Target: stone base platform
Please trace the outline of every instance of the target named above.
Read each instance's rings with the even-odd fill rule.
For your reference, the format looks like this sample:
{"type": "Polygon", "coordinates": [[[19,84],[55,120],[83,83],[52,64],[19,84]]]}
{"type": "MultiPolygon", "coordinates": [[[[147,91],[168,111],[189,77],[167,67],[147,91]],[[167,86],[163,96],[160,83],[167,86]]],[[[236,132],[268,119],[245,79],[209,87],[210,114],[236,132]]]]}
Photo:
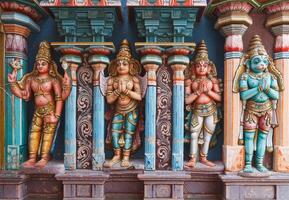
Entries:
{"type": "Polygon", "coordinates": [[[212,168],[205,167],[201,165],[197,165],[195,169],[187,169],[179,172],[167,171],[145,171],[140,167],[136,167],[125,169],[118,168],[110,169],[105,169],[102,171],[84,170],[64,171],[63,162],[50,162],[44,169],[28,169],[16,171],[0,171],[0,199],[19,200],[40,200],[38,199],[49,200],[67,199],[72,200],[103,200],[137,200],[148,199],[165,200],[174,199],[197,200],[215,200],[219,199],[236,200],[248,199],[249,200],[258,199],[267,200],[271,199],[282,200],[289,200],[289,174],[272,173],[272,175],[266,178],[254,177],[243,177],[238,175],[238,173],[224,173],[224,165],[220,162],[216,162],[216,166],[212,168]]]}
{"type": "Polygon", "coordinates": [[[63,191],[63,187],[61,181],[56,181],[55,175],[64,172],[64,167],[63,162],[57,162],[53,161],[48,163],[46,167],[42,169],[38,169],[34,168],[11,171],[0,171],[0,199],[27,200],[37,200],[41,199],[54,200],[62,199],[63,191]]]}
{"type": "Polygon", "coordinates": [[[235,173],[227,173],[219,176],[224,184],[223,195],[223,199],[230,200],[244,200],[242,199],[251,200],[261,199],[264,200],[289,200],[289,174],[272,173],[272,175],[268,177],[264,178],[260,177],[242,177],[235,173]]]}

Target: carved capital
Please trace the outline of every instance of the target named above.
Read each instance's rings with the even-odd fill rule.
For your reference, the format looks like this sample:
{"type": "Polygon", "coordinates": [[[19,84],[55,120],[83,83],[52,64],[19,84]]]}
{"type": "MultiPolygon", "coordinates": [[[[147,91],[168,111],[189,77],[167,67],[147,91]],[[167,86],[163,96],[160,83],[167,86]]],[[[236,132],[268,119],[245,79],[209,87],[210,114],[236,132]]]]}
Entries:
{"type": "Polygon", "coordinates": [[[184,75],[184,70],[186,69],[187,65],[185,64],[174,64],[170,66],[173,70],[173,84],[176,85],[183,85],[184,83],[185,76],[184,75]]]}
{"type": "Polygon", "coordinates": [[[70,67],[71,73],[72,86],[73,85],[75,85],[76,87],[77,83],[77,69],[79,66],[79,64],[75,63],[70,63],[68,62],[70,67]]]}
{"type": "Polygon", "coordinates": [[[146,64],[145,63],[144,68],[147,71],[148,85],[156,85],[157,75],[156,77],[156,72],[159,67],[159,65],[157,64],[146,64]]]}
{"type": "Polygon", "coordinates": [[[93,85],[95,86],[100,84],[99,81],[100,77],[100,73],[107,67],[107,64],[105,63],[94,63],[96,64],[91,64],[91,66],[94,72],[93,75],[93,85]]]}

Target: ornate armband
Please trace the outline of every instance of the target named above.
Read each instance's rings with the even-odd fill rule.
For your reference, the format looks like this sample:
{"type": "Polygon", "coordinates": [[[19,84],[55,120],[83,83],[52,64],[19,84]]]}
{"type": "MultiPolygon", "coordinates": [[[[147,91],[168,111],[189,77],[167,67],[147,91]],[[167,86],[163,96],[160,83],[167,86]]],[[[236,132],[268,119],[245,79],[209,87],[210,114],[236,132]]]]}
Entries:
{"type": "Polygon", "coordinates": [[[14,88],[15,87],[19,87],[17,82],[13,82],[13,84],[12,82],[10,86],[14,88]]]}
{"type": "Polygon", "coordinates": [[[61,96],[57,95],[55,97],[55,101],[62,101],[62,100],[61,96]]]}

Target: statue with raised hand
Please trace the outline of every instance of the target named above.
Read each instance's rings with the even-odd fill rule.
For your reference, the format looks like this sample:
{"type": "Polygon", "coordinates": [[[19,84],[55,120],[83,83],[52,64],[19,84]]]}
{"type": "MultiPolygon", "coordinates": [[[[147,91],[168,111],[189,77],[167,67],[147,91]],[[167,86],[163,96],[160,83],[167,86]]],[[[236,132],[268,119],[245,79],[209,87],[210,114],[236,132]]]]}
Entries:
{"type": "MultiPolygon", "coordinates": [[[[10,74],[8,74],[8,82],[11,83],[11,91],[14,95],[27,101],[34,97],[35,109],[29,136],[29,160],[23,163],[23,167],[37,167],[41,168],[46,165],[50,158],[50,152],[54,139],[57,124],[61,115],[64,101],[69,95],[71,90],[71,83],[70,78],[65,70],[64,78],[58,73],[56,64],[53,60],[51,55],[50,44],[47,42],[41,42],[34,66],[33,71],[27,74],[19,81],[16,80],[17,75],[17,71],[21,66],[19,60],[16,59],[10,63],[14,71],[10,74]],[[39,150],[40,147],[41,160],[36,163],[39,150]]],[[[67,63],[63,62],[63,67],[66,68],[67,63]]]]}

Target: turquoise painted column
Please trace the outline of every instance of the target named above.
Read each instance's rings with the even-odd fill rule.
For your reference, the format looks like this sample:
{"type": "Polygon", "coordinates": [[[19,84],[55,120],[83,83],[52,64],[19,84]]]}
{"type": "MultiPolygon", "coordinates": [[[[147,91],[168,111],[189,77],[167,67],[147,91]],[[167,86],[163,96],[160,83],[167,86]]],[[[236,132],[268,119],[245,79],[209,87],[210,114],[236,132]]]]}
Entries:
{"type": "MultiPolygon", "coordinates": [[[[27,153],[27,145],[28,129],[27,116],[26,105],[25,101],[15,96],[11,93],[10,86],[7,79],[9,73],[12,73],[13,70],[10,66],[10,62],[16,58],[20,59],[20,61],[22,68],[17,71],[17,80],[19,80],[26,74],[28,70],[27,61],[28,61],[27,54],[27,39],[30,34],[30,29],[24,26],[15,24],[4,24],[4,30],[6,35],[5,54],[5,82],[6,86],[5,88],[6,92],[5,99],[5,168],[9,170],[15,170],[20,168],[21,163],[25,161],[27,153]]],[[[6,13],[6,17],[9,17],[10,15],[6,13]]],[[[35,23],[35,28],[39,28],[35,23]]],[[[5,17],[3,21],[5,22],[5,17]]]]}
{"type": "Polygon", "coordinates": [[[145,155],[144,162],[145,166],[145,170],[155,170],[156,168],[156,122],[157,92],[156,87],[157,83],[156,82],[157,79],[156,74],[157,70],[162,63],[162,59],[159,55],[162,51],[161,49],[155,46],[147,46],[139,49],[138,48],[138,52],[142,55],[141,62],[143,66],[147,73],[147,88],[145,100],[145,155]],[[151,53],[155,50],[160,53],[155,55],[151,53]]]}
{"type": "Polygon", "coordinates": [[[66,170],[72,170],[76,169],[76,132],[77,134],[76,127],[77,105],[77,70],[80,65],[82,61],[81,57],[82,49],[74,46],[61,46],[55,49],[58,50],[62,53],[61,61],[64,60],[69,64],[69,68],[67,69],[72,81],[72,87],[71,92],[65,103],[65,142],[64,161],[64,165],[66,170]]]}
{"type": "Polygon", "coordinates": [[[89,58],[89,63],[94,71],[93,78],[93,156],[93,170],[101,170],[105,161],[105,135],[106,131],[105,120],[105,91],[102,91],[100,85],[101,77],[105,78],[104,77],[104,71],[110,62],[109,58],[107,57],[114,49],[103,46],[88,47],[89,52],[92,52],[89,58]]]}
{"type": "Polygon", "coordinates": [[[172,136],[173,134],[172,143],[172,171],[178,171],[183,170],[184,154],[184,71],[189,63],[189,58],[184,55],[174,55],[174,51],[178,49],[173,48],[168,50],[172,56],[170,56],[168,60],[168,64],[170,65],[173,70],[173,131],[172,136]]]}

